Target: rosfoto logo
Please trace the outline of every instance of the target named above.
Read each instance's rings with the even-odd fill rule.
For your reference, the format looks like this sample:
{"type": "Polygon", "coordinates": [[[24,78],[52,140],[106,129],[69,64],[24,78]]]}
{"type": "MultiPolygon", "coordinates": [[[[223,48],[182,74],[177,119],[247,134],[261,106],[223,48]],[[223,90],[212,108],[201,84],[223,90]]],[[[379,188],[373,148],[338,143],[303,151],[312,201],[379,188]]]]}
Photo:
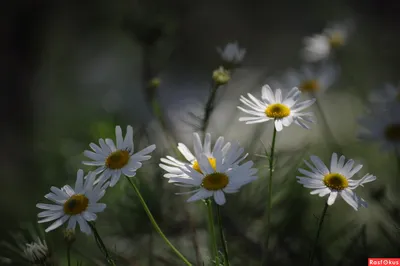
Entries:
{"type": "Polygon", "coordinates": [[[394,265],[398,265],[400,266],[400,258],[368,258],[368,266],[379,265],[389,265],[387,266],[394,265]]]}

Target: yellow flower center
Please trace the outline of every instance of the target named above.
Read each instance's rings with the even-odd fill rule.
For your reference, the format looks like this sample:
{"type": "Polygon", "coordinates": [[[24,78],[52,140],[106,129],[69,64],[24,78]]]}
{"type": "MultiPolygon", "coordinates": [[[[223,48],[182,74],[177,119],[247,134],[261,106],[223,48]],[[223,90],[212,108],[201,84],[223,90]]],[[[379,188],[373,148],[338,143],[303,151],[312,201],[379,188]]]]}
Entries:
{"type": "MultiPolygon", "coordinates": [[[[194,161],[193,165],[193,169],[202,174],[202,172],[199,165],[198,161],[196,161],[198,160],[194,161]]],[[[210,164],[215,171],[216,169],[216,159],[212,157],[211,157],[209,158],[208,159],[210,164]]]]}
{"type": "Polygon", "coordinates": [[[107,158],[105,164],[107,168],[112,169],[120,169],[124,167],[128,162],[130,158],[129,152],[125,150],[118,150],[116,151],[111,153],[107,158]]]}
{"type": "Polygon", "coordinates": [[[320,90],[320,85],[318,81],[316,80],[305,80],[300,84],[299,89],[303,92],[315,92],[320,90]]]}
{"type": "Polygon", "coordinates": [[[331,189],[335,190],[340,191],[348,187],[348,181],[346,177],[340,174],[336,173],[330,173],[326,175],[325,174],[323,181],[326,186],[331,189]]]}
{"type": "Polygon", "coordinates": [[[272,104],[268,106],[265,110],[265,113],[267,117],[279,119],[289,116],[291,111],[290,112],[290,108],[283,104],[277,103],[276,104],[272,104]]]}
{"type": "Polygon", "coordinates": [[[341,32],[335,32],[330,36],[329,40],[331,47],[335,48],[339,48],[339,47],[343,46],[344,42],[344,38],[341,32]]]}
{"type": "Polygon", "coordinates": [[[387,140],[395,142],[400,142],[400,124],[393,124],[388,126],[387,126],[384,133],[387,140]]]}
{"type": "Polygon", "coordinates": [[[206,176],[205,176],[201,185],[204,188],[208,190],[215,191],[225,188],[228,184],[229,182],[229,178],[226,174],[216,172],[218,173],[213,173],[206,176]]]}
{"type": "Polygon", "coordinates": [[[83,212],[87,209],[89,201],[87,197],[85,195],[79,194],[77,194],[72,196],[64,203],[63,207],[64,213],[70,215],[75,215],[79,214],[83,212]]]}

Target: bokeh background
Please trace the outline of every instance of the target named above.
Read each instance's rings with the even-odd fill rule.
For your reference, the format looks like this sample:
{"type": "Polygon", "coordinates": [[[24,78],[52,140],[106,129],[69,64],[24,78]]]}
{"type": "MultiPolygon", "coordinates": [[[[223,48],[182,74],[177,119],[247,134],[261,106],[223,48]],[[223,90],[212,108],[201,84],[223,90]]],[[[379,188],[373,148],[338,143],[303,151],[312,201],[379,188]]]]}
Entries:
{"type": "MultiPolygon", "coordinates": [[[[243,189],[239,194],[230,195],[222,211],[233,265],[259,265],[261,254],[261,240],[265,238],[263,217],[267,199],[267,159],[256,155],[264,153],[261,141],[270,143],[273,128],[270,124],[246,125],[238,121],[239,95],[249,92],[259,95],[261,86],[270,80],[276,80],[290,68],[297,69],[303,64],[299,55],[304,37],[320,32],[329,22],[352,18],[356,23],[356,29],[336,60],[341,69],[341,74],[332,87],[318,100],[324,111],[324,118],[316,111],[318,120],[325,119],[335,139],[327,135],[324,122],[314,126],[309,131],[293,126],[278,134],[277,145],[277,163],[275,171],[270,265],[302,265],[306,263],[324,201],[295,182],[296,171],[312,153],[328,161],[334,151],[363,164],[362,174],[370,172],[379,178],[357,192],[370,203],[370,207],[356,212],[343,201],[338,201],[328,212],[317,253],[315,265],[366,265],[368,257],[400,257],[399,220],[399,166],[394,155],[380,151],[378,145],[357,140],[358,125],[356,119],[365,113],[368,93],[388,82],[397,84],[400,65],[399,45],[400,5],[397,1],[385,1],[255,0],[183,1],[179,0],[57,1],[38,0],[34,1],[2,1],[0,10],[1,102],[0,208],[2,216],[0,239],[8,243],[16,243],[11,236],[16,232],[25,232],[25,224],[36,224],[36,203],[46,201],[43,197],[52,185],[59,186],[74,182],[77,168],[90,169],[81,165],[84,150],[99,138],[114,138],[114,125],[131,125],[136,129],[134,139],[137,149],[155,143],[158,147],[152,158],[139,170],[137,176],[141,191],[164,232],[192,262],[210,264],[205,210],[201,203],[185,203],[187,196],[175,196],[178,188],[168,184],[158,166],[160,157],[173,154],[170,143],[176,141],[191,145],[194,119],[189,113],[201,114],[209,92],[212,71],[222,63],[215,47],[237,40],[248,51],[241,67],[235,71],[231,81],[218,92],[217,102],[208,129],[214,140],[222,134],[228,140],[239,140],[259,169],[259,180],[243,189]],[[149,90],[144,81],[153,76],[162,79],[158,90],[149,90]]],[[[108,191],[104,200],[109,206],[98,218],[99,229],[120,265],[181,265],[152,228],[135,195],[122,179],[118,186],[108,191]]],[[[73,257],[88,265],[106,265],[93,240],[79,234],[73,248],[73,257]]],[[[66,265],[63,233],[59,230],[45,235],[57,265],[66,265]]],[[[6,265],[26,265],[16,261],[7,248],[1,248],[0,255],[13,259],[0,262],[6,265]]]]}

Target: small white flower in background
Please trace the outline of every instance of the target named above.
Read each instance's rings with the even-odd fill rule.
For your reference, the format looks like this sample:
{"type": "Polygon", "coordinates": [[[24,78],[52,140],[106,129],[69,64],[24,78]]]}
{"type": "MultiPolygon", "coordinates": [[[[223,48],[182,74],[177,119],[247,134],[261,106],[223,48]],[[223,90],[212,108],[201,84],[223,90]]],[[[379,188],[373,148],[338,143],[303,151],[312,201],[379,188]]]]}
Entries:
{"type": "Polygon", "coordinates": [[[127,126],[127,132],[125,138],[122,137],[122,131],[120,126],[116,126],[115,132],[116,134],[116,146],[113,140],[109,139],[99,139],[100,146],[90,142],[90,146],[94,152],[86,150],[84,152],[85,156],[93,160],[94,161],[83,161],[82,164],[93,166],[100,166],[94,171],[96,174],[103,173],[102,178],[105,180],[97,180],[103,182],[111,177],[110,187],[112,187],[119,181],[121,174],[130,177],[136,176],[136,172],[142,165],[141,161],[149,160],[152,157],[148,154],[154,151],[156,147],[154,144],[134,154],[133,129],[131,126],[127,126]]]}
{"type": "Polygon", "coordinates": [[[225,155],[231,144],[230,142],[225,143],[222,136],[218,138],[212,150],[211,149],[211,135],[207,132],[204,139],[204,144],[202,144],[199,134],[193,132],[193,139],[194,155],[187,147],[187,146],[181,143],[178,144],[178,149],[188,162],[182,162],[170,156],[166,156],[166,158],[161,158],[161,162],[165,164],[158,165],[168,173],[163,176],[167,178],[176,177],[183,177],[187,175],[182,171],[181,167],[186,165],[189,163],[192,168],[197,171],[201,172],[200,166],[198,161],[202,154],[206,155],[211,165],[215,168],[216,160],[216,154],[220,154],[225,155]]]}
{"type": "Polygon", "coordinates": [[[40,203],[35,206],[46,211],[38,213],[38,217],[44,219],[37,221],[40,223],[55,221],[52,225],[47,228],[45,232],[51,231],[59,227],[63,224],[68,221],[67,229],[75,229],[77,222],[79,225],[81,231],[87,234],[91,234],[91,229],[87,222],[96,220],[98,216],[94,213],[102,212],[106,208],[106,204],[97,202],[105,195],[105,190],[109,184],[101,182],[94,186],[94,182],[96,177],[95,173],[90,173],[85,177],[85,182],[83,170],[79,169],[77,173],[77,177],[74,189],[67,185],[61,188],[51,187],[51,193],[45,195],[45,198],[54,202],[56,204],[46,204],[40,203]]]}
{"type": "Polygon", "coordinates": [[[219,47],[216,48],[222,59],[227,62],[237,64],[241,63],[246,53],[246,49],[242,48],[240,48],[238,42],[234,42],[232,43],[228,43],[223,50],[219,47]]]}
{"type": "Polygon", "coordinates": [[[334,82],[337,77],[338,73],[338,68],[329,64],[325,64],[316,71],[312,66],[304,66],[298,71],[294,71],[292,70],[288,71],[284,79],[285,85],[288,87],[298,87],[302,93],[311,93],[315,94],[317,93],[321,93],[328,89],[334,82]]]}
{"type": "Polygon", "coordinates": [[[388,103],[390,104],[393,103],[400,102],[400,85],[396,86],[392,84],[391,84],[386,83],[382,88],[374,90],[370,93],[368,101],[369,100],[372,104],[376,104],[380,105],[380,108],[386,108],[388,103]]]}
{"type": "Polygon", "coordinates": [[[178,173],[172,169],[171,169],[170,173],[174,175],[169,177],[169,182],[179,186],[190,187],[196,188],[192,191],[178,194],[183,194],[196,193],[186,201],[191,202],[212,197],[218,205],[222,205],[226,203],[225,193],[237,193],[241,187],[257,179],[257,169],[252,168],[254,162],[248,161],[240,165],[238,164],[246,158],[248,153],[241,157],[244,150],[237,143],[233,143],[225,154],[221,148],[213,151],[214,160],[212,160],[204,153],[200,154],[198,161],[199,169],[194,169],[191,164],[187,164],[180,167],[182,174],[178,173]]]}
{"type": "Polygon", "coordinates": [[[362,128],[359,133],[358,137],[363,140],[381,142],[381,146],[382,150],[390,151],[393,150],[400,152],[400,103],[396,103],[389,105],[385,106],[386,108],[382,109],[377,106],[369,113],[357,120],[362,128]]]}
{"type": "Polygon", "coordinates": [[[37,238],[36,241],[30,243],[26,243],[23,252],[23,257],[27,260],[33,265],[47,265],[46,263],[50,256],[50,253],[47,245],[45,240],[42,241],[40,238],[37,238]]]}
{"type": "Polygon", "coordinates": [[[318,34],[317,34],[310,37],[305,37],[303,43],[304,41],[304,46],[305,46],[302,52],[302,55],[305,60],[311,62],[320,61],[329,57],[331,50],[328,37],[324,35],[318,34]]]}
{"type": "Polygon", "coordinates": [[[283,126],[287,127],[294,123],[308,130],[309,126],[304,122],[315,123],[313,113],[309,112],[303,113],[302,111],[312,105],[315,101],[315,99],[308,100],[301,102],[297,102],[301,94],[300,90],[296,87],[289,91],[283,99],[282,92],[279,88],[274,93],[268,85],[264,85],[262,88],[262,93],[261,100],[257,99],[252,94],[248,93],[249,100],[243,96],[241,96],[240,101],[253,110],[245,109],[239,106],[238,107],[240,110],[253,116],[247,117],[240,117],[238,121],[244,121],[248,124],[261,123],[273,120],[277,131],[282,131],[283,126]]]}
{"type": "Polygon", "coordinates": [[[322,34],[316,34],[310,37],[304,37],[304,48],[302,52],[303,57],[307,61],[314,62],[323,60],[327,58],[331,55],[332,50],[339,48],[345,45],[348,39],[350,33],[353,29],[353,25],[352,21],[347,21],[340,23],[333,23],[325,29],[322,34]]]}
{"type": "Polygon", "coordinates": [[[329,170],[319,157],[315,156],[311,156],[312,165],[305,161],[306,165],[310,168],[312,172],[303,169],[299,169],[299,172],[305,176],[297,176],[298,182],[306,188],[312,189],[313,190],[309,193],[313,195],[318,194],[321,198],[329,194],[327,202],[328,205],[332,205],[335,201],[338,195],[339,195],[352,207],[357,211],[360,206],[367,207],[367,203],[363,199],[358,197],[353,190],[362,185],[376,180],[375,176],[367,174],[362,178],[358,180],[353,180],[352,177],[359,172],[363,165],[358,165],[354,166],[354,161],[351,159],[346,162],[344,156],[340,156],[339,160],[336,153],[333,153],[331,159],[329,170]]]}

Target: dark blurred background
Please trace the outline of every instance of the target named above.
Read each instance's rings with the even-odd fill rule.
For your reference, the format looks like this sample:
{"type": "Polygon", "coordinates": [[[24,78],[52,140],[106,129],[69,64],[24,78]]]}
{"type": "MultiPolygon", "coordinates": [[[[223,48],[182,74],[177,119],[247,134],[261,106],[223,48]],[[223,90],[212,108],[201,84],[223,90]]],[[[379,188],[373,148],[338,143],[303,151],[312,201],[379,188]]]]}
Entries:
{"type": "MultiPolygon", "coordinates": [[[[356,24],[356,29],[337,61],[342,70],[340,78],[321,100],[331,129],[345,156],[364,163],[363,173],[370,172],[379,179],[359,193],[370,202],[370,208],[355,212],[342,201],[334,205],[326,221],[315,265],[366,265],[368,257],[400,257],[400,242],[396,225],[399,220],[398,169],[394,155],[383,153],[373,144],[360,143],[355,137],[357,126],[355,119],[363,113],[368,93],[387,81],[397,85],[400,66],[400,2],[393,0],[320,1],[315,0],[295,1],[230,0],[210,1],[153,0],[87,1],[37,1],[2,1],[0,11],[1,104],[0,207],[2,218],[0,239],[11,242],[10,233],[20,230],[20,223],[35,223],[38,210],[35,206],[53,185],[58,187],[73,182],[78,168],[89,169],[79,164],[84,158],[82,154],[90,142],[97,142],[98,138],[114,138],[114,125],[121,125],[124,130],[129,123],[136,128],[135,143],[137,148],[156,143],[158,148],[152,159],[137,173],[141,188],[162,228],[192,261],[208,259],[206,217],[202,204],[184,202],[187,196],[176,196],[177,188],[167,184],[158,167],[159,158],[173,153],[167,145],[167,132],[178,141],[191,145],[191,134],[195,130],[184,121],[188,112],[199,112],[208,95],[211,73],[221,62],[215,48],[236,40],[248,50],[242,67],[235,72],[230,83],[222,91],[209,128],[214,140],[221,134],[230,140],[239,140],[260,167],[258,183],[247,187],[238,194],[229,197],[223,213],[233,265],[256,265],[261,255],[262,215],[266,205],[266,162],[253,154],[262,153],[262,147],[253,136],[259,136],[266,144],[271,140],[271,125],[247,126],[238,121],[239,96],[247,92],[259,93],[261,86],[272,77],[278,77],[289,68],[297,68],[303,64],[299,55],[304,37],[320,32],[329,22],[352,18],[356,24]],[[161,84],[157,91],[147,90],[144,80],[159,76],[161,84]],[[158,121],[150,103],[157,98],[165,126],[158,121]]],[[[302,265],[300,261],[306,261],[310,244],[315,234],[318,216],[325,201],[314,196],[295,182],[297,167],[313,153],[328,161],[333,151],[317,125],[309,131],[290,128],[278,137],[277,150],[279,159],[275,179],[276,205],[274,209],[271,265],[302,265]]],[[[99,219],[100,229],[119,259],[118,265],[180,265],[174,256],[154,232],[131,191],[123,183],[105,196],[108,207],[99,219]]],[[[104,265],[93,241],[79,235],[72,254],[88,265],[104,265]]],[[[65,265],[65,247],[60,231],[47,234],[60,264],[65,265]]]]}

